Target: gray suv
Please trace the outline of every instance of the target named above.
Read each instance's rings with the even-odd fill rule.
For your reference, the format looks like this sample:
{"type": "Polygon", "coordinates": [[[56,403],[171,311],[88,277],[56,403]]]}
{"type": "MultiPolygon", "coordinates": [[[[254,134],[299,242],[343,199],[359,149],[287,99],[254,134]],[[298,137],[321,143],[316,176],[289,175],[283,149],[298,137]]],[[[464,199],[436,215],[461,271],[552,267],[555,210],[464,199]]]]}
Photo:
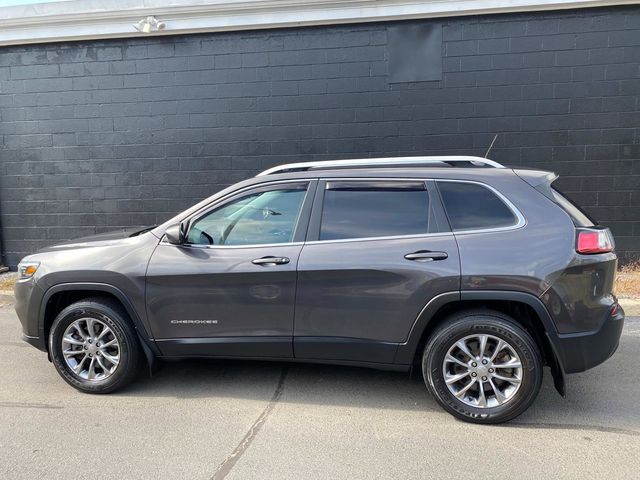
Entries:
{"type": "Polygon", "coordinates": [[[565,374],[583,371],[603,362],[617,349],[625,315],[612,292],[617,260],[610,230],[600,227],[551,185],[557,176],[549,172],[506,168],[490,160],[473,157],[419,157],[298,163],[276,167],[222,191],[157,227],[97,235],[54,246],[25,258],[19,265],[20,279],[15,288],[17,309],[26,341],[47,353],[60,375],[75,388],[89,393],[108,393],[131,382],[142,364],[152,367],[159,358],[209,357],[328,363],[404,371],[420,367],[427,387],[443,408],[460,419],[480,423],[497,423],[512,419],[531,406],[540,388],[544,365],[549,366],[557,390],[564,396],[565,374]]]}

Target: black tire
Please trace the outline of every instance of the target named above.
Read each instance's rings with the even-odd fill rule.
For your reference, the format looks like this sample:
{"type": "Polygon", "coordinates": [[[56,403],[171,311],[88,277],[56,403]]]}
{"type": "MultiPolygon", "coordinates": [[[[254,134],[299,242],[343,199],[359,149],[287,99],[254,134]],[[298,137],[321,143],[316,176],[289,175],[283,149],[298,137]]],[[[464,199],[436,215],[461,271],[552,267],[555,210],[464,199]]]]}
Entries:
{"type": "Polygon", "coordinates": [[[109,393],[124,387],[134,380],[139,370],[141,355],[139,341],[127,313],[119,303],[107,298],[91,298],[72,304],[61,311],[52,324],[49,337],[49,349],[52,361],[56,369],[62,378],[72,386],[82,392],[98,394],[109,393]],[[110,376],[101,380],[91,380],[85,379],[74,373],[65,360],[62,351],[62,337],[66,329],[74,322],[81,318],[94,318],[108,326],[120,345],[120,360],[117,367],[110,376]]]}
{"type": "Polygon", "coordinates": [[[509,316],[493,311],[483,310],[459,312],[446,319],[431,335],[425,347],[422,360],[423,377],[428,389],[442,407],[457,418],[468,422],[484,424],[495,424],[509,421],[521,414],[533,403],[541,387],[543,366],[539,350],[531,335],[509,316]],[[487,334],[505,341],[511,345],[522,361],[522,380],[518,388],[510,399],[501,405],[481,408],[464,403],[451,392],[446,384],[443,369],[443,365],[448,351],[459,339],[476,334],[487,334]]]}

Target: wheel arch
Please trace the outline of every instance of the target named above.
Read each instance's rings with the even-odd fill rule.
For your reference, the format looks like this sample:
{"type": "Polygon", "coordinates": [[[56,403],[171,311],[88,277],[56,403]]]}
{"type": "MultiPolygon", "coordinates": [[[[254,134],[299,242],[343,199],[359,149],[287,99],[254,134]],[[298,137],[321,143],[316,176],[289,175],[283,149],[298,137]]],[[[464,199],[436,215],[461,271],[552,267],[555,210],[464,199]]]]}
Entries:
{"type": "Polygon", "coordinates": [[[132,323],[148,362],[151,367],[155,358],[159,353],[152,339],[135,309],[124,293],[118,288],[110,284],[98,283],[66,283],[55,285],[47,290],[43,296],[40,307],[39,318],[39,332],[44,341],[48,352],[48,337],[51,326],[57,315],[66,307],[80,300],[98,297],[109,298],[119,303],[126,311],[132,323]]]}
{"type": "Polygon", "coordinates": [[[475,310],[479,309],[494,310],[510,316],[532,335],[541,352],[544,361],[551,369],[557,391],[563,396],[565,395],[565,376],[564,369],[557,351],[556,343],[558,336],[555,325],[543,303],[535,296],[524,292],[510,291],[463,291],[459,292],[448,292],[437,296],[427,303],[416,319],[406,342],[399,345],[394,362],[414,365],[428,339],[437,326],[449,316],[454,313],[466,310],[475,310]]]}

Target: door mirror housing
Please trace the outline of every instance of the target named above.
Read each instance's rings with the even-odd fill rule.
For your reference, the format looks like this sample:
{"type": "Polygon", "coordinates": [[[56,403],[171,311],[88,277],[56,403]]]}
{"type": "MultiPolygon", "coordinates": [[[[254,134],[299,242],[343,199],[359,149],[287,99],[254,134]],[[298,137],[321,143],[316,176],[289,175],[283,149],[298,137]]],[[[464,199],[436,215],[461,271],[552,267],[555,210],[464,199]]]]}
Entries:
{"type": "Polygon", "coordinates": [[[183,223],[179,223],[168,227],[165,232],[165,236],[168,243],[175,245],[181,245],[185,243],[186,239],[186,225],[183,223]]]}

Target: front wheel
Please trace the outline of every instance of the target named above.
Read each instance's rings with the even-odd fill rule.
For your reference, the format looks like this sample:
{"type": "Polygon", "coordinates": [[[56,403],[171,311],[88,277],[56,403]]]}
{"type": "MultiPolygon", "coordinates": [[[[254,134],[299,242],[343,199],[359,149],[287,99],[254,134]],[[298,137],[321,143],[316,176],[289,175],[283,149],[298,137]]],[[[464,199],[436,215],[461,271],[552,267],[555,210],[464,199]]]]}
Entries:
{"type": "Polygon", "coordinates": [[[109,299],[95,298],[77,302],[62,310],[53,322],[49,338],[49,349],[54,366],[63,379],[78,390],[89,393],[108,393],[124,387],[134,379],[137,373],[140,357],[140,349],[137,337],[126,312],[118,303],[109,299]]]}
{"type": "Polygon", "coordinates": [[[510,317],[494,311],[460,312],[447,319],[431,336],[424,350],[422,365],[424,380],[429,390],[444,409],[460,419],[475,423],[500,423],[508,421],[523,413],[535,400],[542,382],[542,363],[537,345],[530,335],[510,317]]]}

